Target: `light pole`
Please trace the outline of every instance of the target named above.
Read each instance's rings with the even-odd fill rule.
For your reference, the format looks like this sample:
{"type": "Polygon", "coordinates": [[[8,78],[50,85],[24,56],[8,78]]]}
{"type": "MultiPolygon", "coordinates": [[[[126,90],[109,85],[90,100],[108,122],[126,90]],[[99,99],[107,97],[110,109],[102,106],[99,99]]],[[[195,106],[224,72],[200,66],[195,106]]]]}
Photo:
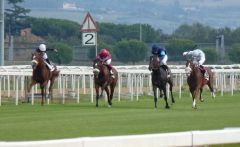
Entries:
{"type": "Polygon", "coordinates": [[[4,0],[0,0],[0,66],[3,66],[4,64],[4,0]]]}

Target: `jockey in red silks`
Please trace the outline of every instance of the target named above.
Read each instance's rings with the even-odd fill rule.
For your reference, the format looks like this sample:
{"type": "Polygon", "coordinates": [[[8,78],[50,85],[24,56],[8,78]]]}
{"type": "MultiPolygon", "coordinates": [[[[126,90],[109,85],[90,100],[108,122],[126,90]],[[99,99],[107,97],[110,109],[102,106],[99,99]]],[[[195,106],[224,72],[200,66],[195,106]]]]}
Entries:
{"type": "Polygon", "coordinates": [[[104,48],[105,49],[100,49],[102,50],[98,53],[97,58],[104,62],[107,66],[109,70],[112,77],[114,78],[114,73],[113,75],[111,60],[112,60],[111,57],[112,59],[111,55],[108,50],[104,48]]]}
{"type": "Polygon", "coordinates": [[[36,48],[37,53],[38,52],[41,52],[42,57],[45,63],[51,72],[55,70],[54,66],[53,66],[48,58],[47,53],[45,52],[49,51],[53,51],[57,52],[57,49],[53,49],[47,48],[45,44],[40,44],[38,48],[36,48]]]}

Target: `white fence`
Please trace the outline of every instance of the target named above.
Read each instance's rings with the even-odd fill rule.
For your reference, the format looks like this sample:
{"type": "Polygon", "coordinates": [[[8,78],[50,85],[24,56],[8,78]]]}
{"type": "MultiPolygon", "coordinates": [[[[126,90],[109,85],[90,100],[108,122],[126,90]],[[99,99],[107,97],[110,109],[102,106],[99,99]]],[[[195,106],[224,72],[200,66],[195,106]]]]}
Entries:
{"type": "MultiPolygon", "coordinates": [[[[65,103],[65,99],[67,95],[71,95],[76,98],[76,102],[79,103],[80,99],[80,94],[90,94],[90,101],[93,102],[94,98],[94,90],[92,68],[84,66],[59,66],[60,71],[60,75],[56,83],[58,88],[58,92],[62,98],[62,103],[65,103]]],[[[151,75],[147,65],[139,65],[137,66],[116,66],[119,73],[119,78],[117,87],[115,90],[115,97],[118,97],[119,102],[123,97],[127,97],[131,100],[138,99],[139,95],[146,94],[151,94],[152,90],[151,75]]],[[[4,92],[7,98],[11,96],[15,97],[15,102],[17,106],[18,104],[19,98],[24,98],[26,93],[26,77],[30,77],[32,73],[31,65],[21,65],[19,66],[0,66],[0,104],[1,106],[2,93],[4,92]]],[[[240,65],[207,65],[212,68],[212,69],[215,74],[215,79],[214,88],[219,91],[221,91],[221,95],[224,95],[224,92],[229,92],[233,95],[235,90],[239,90],[240,65]]],[[[169,65],[173,73],[174,77],[174,90],[178,92],[178,97],[181,98],[182,94],[182,86],[184,85],[186,77],[184,67],[183,65],[169,65]]],[[[38,91],[36,85],[32,90],[32,104],[34,104],[34,94],[38,91]]]]}
{"type": "Polygon", "coordinates": [[[234,129],[215,130],[209,131],[193,131],[173,133],[152,134],[146,135],[132,135],[126,136],[104,137],[87,137],[72,139],[51,140],[47,141],[39,141],[17,142],[0,142],[0,147],[158,147],[165,146],[163,147],[172,146],[170,147],[177,146],[202,146],[207,145],[240,143],[240,129],[234,129]]]}

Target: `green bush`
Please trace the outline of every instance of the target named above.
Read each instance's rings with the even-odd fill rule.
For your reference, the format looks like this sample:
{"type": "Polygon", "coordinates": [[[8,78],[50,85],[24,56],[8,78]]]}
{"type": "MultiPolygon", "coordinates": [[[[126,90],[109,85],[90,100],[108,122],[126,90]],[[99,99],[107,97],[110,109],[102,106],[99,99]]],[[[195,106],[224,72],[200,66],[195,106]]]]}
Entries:
{"type": "Polygon", "coordinates": [[[58,50],[57,54],[56,52],[49,52],[49,56],[50,60],[52,60],[54,62],[61,64],[69,64],[73,59],[73,49],[69,46],[66,44],[58,42],[54,42],[56,43],[53,43],[52,42],[51,47],[56,49],[58,50]]]}
{"type": "Polygon", "coordinates": [[[117,43],[115,52],[116,56],[121,62],[126,62],[124,63],[131,62],[134,64],[139,61],[144,61],[146,59],[147,53],[147,48],[146,44],[137,40],[132,40],[126,41],[128,40],[124,40],[117,43]]]}
{"type": "Polygon", "coordinates": [[[228,54],[229,55],[229,59],[234,62],[239,63],[240,63],[240,57],[239,59],[240,51],[240,43],[235,43],[237,44],[234,44],[228,54]]]}
{"type": "Polygon", "coordinates": [[[203,49],[203,51],[205,54],[206,58],[206,62],[204,63],[209,64],[216,64],[218,60],[218,54],[216,50],[217,49],[206,48],[208,49],[203,49]]]}
{"type": "Polygon", "coordinates": [[[192,49],[195,44],[192,40],[184,39],[171,39],[173,40],[169,40],[167,45],[166,46],[166,50],[168,54],[169,60],[176,61],[178,61],[183,60],[182,55],[183,52],[185,51],[192,50],[192,49]]]}

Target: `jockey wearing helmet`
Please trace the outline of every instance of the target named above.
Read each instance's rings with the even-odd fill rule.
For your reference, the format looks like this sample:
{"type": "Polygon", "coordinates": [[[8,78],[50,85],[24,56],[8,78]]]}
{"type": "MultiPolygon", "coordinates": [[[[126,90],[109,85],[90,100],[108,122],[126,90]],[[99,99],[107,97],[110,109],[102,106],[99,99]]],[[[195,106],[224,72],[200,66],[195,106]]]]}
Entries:
{"type": "Polygon", "coordinates": [[[109,70],[112,77],[114,78],[114,75],[112,69],[112,65],[111,62],[112,60],[111,57],[112,59],[111,55],[108,50],[104,48],[105,49],[101,49],[97,56],[97,58],[104,62],[107,66],[109,70]]]}
{"type": "Polygon", "coordinates": [[[202,50],[198,49],[195,49],[195,50],[184,52],[183,51],[183,55],[187,60],[191,60],[193,63],[194,64],[198,66],[204,75],[205,79],[207,79],[208,81],[209,77],[208,74],[204,68],[203,65],[204,61],[205,63],[206,57],[205,59],[205,54],[202,50]]]}
{"type": "Polygon", "coordinates": [[[53,51],[57,52],[57,49],[53,49],[47,48],[45,44],[40,44],[38,48],[36,50],[37,52],[41,52],[42,58],[43,58],[45,63],[48,67],[51,72],[54,71],[55,68],[54,67],[49,60],[46,52],[49,51],[53,51]]]}
{"type": "Polygon", "coordinates": [[[168,58],[167,53],[165,49],[158,46],[159,45],[154,44],[152,47],[152,54],[154,55],[158,55],[160,59],[160,65],[167,71],[168,75],[169,78],[170,76],[170,71],[167,65],[167,62],[168,58]]]}

